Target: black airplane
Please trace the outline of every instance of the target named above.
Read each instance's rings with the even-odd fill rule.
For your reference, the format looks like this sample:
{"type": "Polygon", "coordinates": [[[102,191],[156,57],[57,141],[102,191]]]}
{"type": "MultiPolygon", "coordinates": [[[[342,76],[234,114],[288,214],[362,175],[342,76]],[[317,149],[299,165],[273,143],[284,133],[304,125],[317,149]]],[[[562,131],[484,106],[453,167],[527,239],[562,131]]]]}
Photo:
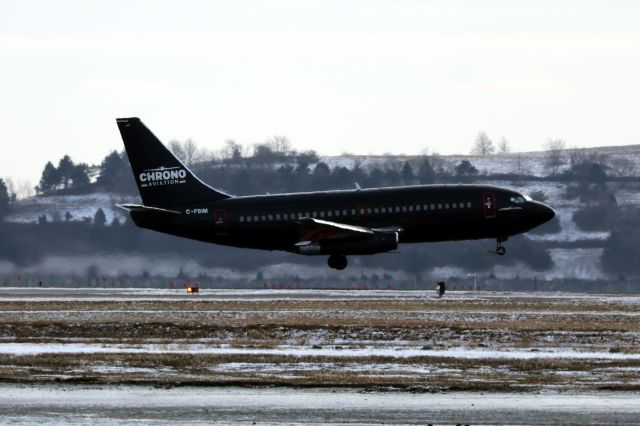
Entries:
{"type": "Polygon", "coordinates": [[[552,219],[556,213],[552,208],[511,189],[484,185],[428,185],[385,188],[344,190],[268,195],[232,196],[211,187],[200,180],[174,155],[168,150],[138,118],[119,118],[117,122],[144,205],[127,204],[120,206],[129,211],[132,219],[137,226],[169,234],[201,241],[236,247],[270,250],[281,250],[304,255],[328,255],[328,266],[342,271],[347,265],[347,255],[368,255],[396,250],[400,243],[413,243],[492,238],[497,241],[496,255],[504,255],[506,251],[502,244],[511,236],[526,232],[552,219]]]}

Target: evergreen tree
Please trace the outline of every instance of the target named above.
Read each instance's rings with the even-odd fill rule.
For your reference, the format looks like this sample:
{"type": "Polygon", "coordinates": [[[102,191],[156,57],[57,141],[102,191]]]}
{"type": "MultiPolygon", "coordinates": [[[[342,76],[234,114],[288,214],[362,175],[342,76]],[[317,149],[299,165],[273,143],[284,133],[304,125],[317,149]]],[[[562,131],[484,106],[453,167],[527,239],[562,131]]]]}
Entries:
{"type": "Polygon", "coordinates": [[[37,190],[40,192],[44,192],[49,191],[56,188],[60,181],[58,171],[54,165],[49,161],[45,165],[37,190]]]}
{"type": "Polygon", "coordinates": [[[89,185],[89,178],[88,173],[89,169],[88,165],[84,163],[79,164],[75,165],[72,171],[70,176],[73,188],[80,188],[89,185]]]}
{"type": "Polygon", "coordinates": [[[106,223],[106,216],[104,212],[100,207],[96,212],[94,216],[94,226],[99,227],[103,227],[106,223]]]}
{"type": "Polygon", "coordinates": [[[71,159],[69,155],[65,155],[59,162],[57,170],[60,181],[62,184],[64,190],[68,189],[74,173],[75,169],[75,165],[71,159]]]}
{"type": "Polygon", "coordinates": [[[10,202],[10,198],[7,186],[3,179],[0,178],[0,219],[2,219],[7,213],[9,209],[10,202]]]}
{"type": "Polygon", "coordinates": [[[113,151],[103,159],[99,167],[99,174],[96,183],[106,189],[119,192],[126,192],[135,191],[135,185],[126,154],[122,152],[113,151]]]}
{"type": "Polygon", "coordinates": [[[463,160],[455,167],[456,173],[456,175],[462,177],[476,175],[478,174],[478,170],[467,160],[463,160]]]}
{"type": "Polygon", "coordinates": [[[402,177],[405,184],[412,184],[415,178],[411,165],[407,162],[406,161],[402,169],[402,177]]]}
{"type": "Polygon", "coordinates": [[[435,180],[435,172],[428,158],[425,158],[420,167],[418,173],[418,178],[421,184],[432,184],[435,180]]]}

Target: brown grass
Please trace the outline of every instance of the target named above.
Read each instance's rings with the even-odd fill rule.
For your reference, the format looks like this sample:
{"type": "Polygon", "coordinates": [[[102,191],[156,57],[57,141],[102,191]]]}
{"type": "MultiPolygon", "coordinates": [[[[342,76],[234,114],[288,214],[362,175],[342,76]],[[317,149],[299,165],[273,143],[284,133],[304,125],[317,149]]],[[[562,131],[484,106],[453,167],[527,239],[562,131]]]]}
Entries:
{"type": "MultiPolygon", "coordinates": [[[[239,348],[276,348],[285,341],[293,341],[303,347],[318,343],[320,347],[334,347],[338,338],[345,349],[392,344],[402,341],[415,348],[479,347],[520,348],[562,347],[568,345],[579,350],[599,350],[626,353],[639,353],[640,322],[637,317],[621,314],[638,308],[632,304],[600,303],[568,300],[491,298],[484,300],[455,301],[443,300],[274,300],[219,301],[199,300],[72,302],[0,302],[0,337],[5,341],[28,342],[68,342],[70,338],[87,343],[120,343],[135,347],[149,343],[177,343],[183,350],[205,338],[206,345],[217,346],[224,344],[239,348]],[[71,310],[63,320],[56,311],[71,310]],[[604,313],[596,316],[584,315],[588,311],[604,313]],[[570,312],[559,316],[554,311],[570,312]],[[6,312],[28,310],[39,312],[6,312]]],[[[530,360],[468,359],[423,356],[407,358],[263,355],[257,354],[228,355],[210,354],[199,355],[156,353],[147,354],[99,354],[15,356],[0,355],[0,381],[38,381],[67,380],[82,383],[123,383],[217,385],[355,386],[359,387],[394,386],[404,388],[439,388],[453,390],[508,390],[539,389],[545,387],[592,389],[607,386],[613,389],[640,390],[640,373],[630,368],[640,368],[640,360],[588,360],[534,359],[530,360]],[[260,369],[258,365],[267,363],[286,367],[286,374],[260,369]],[[248,363],[247,370],[231,371],[220,367],[232,362],[248,363]],[[374,374],[354,367],[368,365],[395,365],[391,368],[374,368],[374,374]],[[429,373],[409,372],[403,366],[429,367],[429,373]],[[301,368],[302,362],[316,365],[317,369],[301,368]],[[126,371],[127,368],[146,368],[155,371],[126,371]],[[105,371],[100,367],[119,367],[123,370],[105,371]]]]}
{"type": "Polygon", "coordinates": [[[376,386],[394,386],[405,388],[412,386],[435,387],[453,390],[483,390],[487,391],[539,389],[550,386],[569,388],[596,389],[607,383],[609,387],[630,390],[640,390],[640,374],[633,370],[616,373],[615,368],[638,368],[640,361],[570,360],[547,359],[529,360],[472,360],[441,357],[392,358],[382,357],[361,358],[318,356],[297,357],[272,355],[200,355],[196,356],[179,354],[84,354],[72,357],[60,354],[43,354],[32,356],[0,356],[0,381],[43,381],[64,380],[88,383],[142,383],[158,385],[192,384],[209,385],[239,384],[244,385],[331,386],[367,387],[376,386]],[[287,376],[249,368],[245,371],[233,372],[215,369],[230,362],[288,365],[287,376]],[[398,370],[375,370],[375,376],[366,371],[344,371],[339,367],[349,365],[384,364],[389,362],[401,365],[398,370]],[[402,365],[435,367],[431,373],[406,375],[402,372],[402,365]],[[317,370],[305,370],[295,367],[301,362],[320,365],[331,363],[336,367],[317,370]],[[100,366],[122,366],[122,371],[104,372],[93,371],[100,366]],[[123,370],[127,368],[151,368],[153,372],[123,370]],[[436,367],[448,369],[440,373],[436,367]]]}

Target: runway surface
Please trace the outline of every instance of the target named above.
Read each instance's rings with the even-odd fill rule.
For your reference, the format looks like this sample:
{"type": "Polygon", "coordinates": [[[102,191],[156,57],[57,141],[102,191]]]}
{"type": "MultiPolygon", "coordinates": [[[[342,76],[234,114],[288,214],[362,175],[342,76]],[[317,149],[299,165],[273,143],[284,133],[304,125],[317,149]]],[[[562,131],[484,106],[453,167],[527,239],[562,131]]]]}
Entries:
{"type": "Polygon", "coordinates": [[[349,389],[245,388],[205,388],[195,387],[160,389],[138,386],[5,385],[0,387],[0,411],[3,423],[51,425],[63,422],[69,424],[202,424],[212,422],[219,424],[377,424],[527,424],[531,425],[552,424],[636,424],[640,418],[640,399],[636,393],[557,394],[505,394],[455,393],[436,394],[388,393],[381,392],[371,393],[349,389]]]}

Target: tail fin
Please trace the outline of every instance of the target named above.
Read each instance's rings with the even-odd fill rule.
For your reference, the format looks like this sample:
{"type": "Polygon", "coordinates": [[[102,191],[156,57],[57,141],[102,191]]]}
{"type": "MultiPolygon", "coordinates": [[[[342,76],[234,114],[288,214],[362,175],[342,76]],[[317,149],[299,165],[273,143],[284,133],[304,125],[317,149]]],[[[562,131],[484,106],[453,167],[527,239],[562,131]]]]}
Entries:
{"type": "Polygon", "coordinates": [[[153,134],[138,118],[117,118],[117,122],[144,206],[167,207],[224,199],[230,196],[212,188],[200,180],[172,153],[153,134]]]}

